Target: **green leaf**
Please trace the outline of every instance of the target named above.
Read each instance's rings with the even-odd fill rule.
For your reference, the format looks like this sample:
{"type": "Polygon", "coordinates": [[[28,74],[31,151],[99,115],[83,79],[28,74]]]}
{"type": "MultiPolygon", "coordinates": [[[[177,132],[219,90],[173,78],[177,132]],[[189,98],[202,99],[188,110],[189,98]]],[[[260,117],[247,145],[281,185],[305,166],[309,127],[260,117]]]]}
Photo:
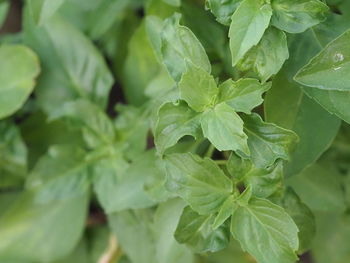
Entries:
{"type": "Polygon", "coordinates": [[[123,250],[123,253],[125,253],[132,263],[142,263],[149,262],[162,263],[157,260],[155,244],[152,232],[152,216],[148,210],[126,210],[121,212],[115,213],[108,215],[108,221],[111,228],[118,238],[118,241],[123,250]]]}
{"type": "Polygon", "coordinates": [[[25,144],[17,127],[13,124],[9,122],[1,121],[0,124],[0,183],[0,189],[18,185],[20,185],[26,174],[27,170],[27,149],[25,144]]]}
{"type": "Polygon", "coordinates": [[[181,244],[185,244],[191,247],[196,251],[201,252],[215,252],[223,249],[228,246],[230,236],[229,231],[225,225],[214,230],[212,227],[215,217],[214,215],[200,215],[191,209],[188,205],[183,211],[178,225],[175,233],[175,237],[177,241],[181,244]]]}
{"type": "Polygon", "coordinates": [[[89,182],[88,177],[88,164],[84,159],[84,153],[75,147],[65,146],[58,146],[50,148],[48,155],[47,153],[38,163],[31,173],[27,185],[28,190],[24,191],[20,198],[14,202],[0,218],[0,230],[1,236],[5,238],[0,242],[0,258],[39,262],[52,261],[68,254],[75,246],[79,240],[85,225],[85,219],[87,211],[89,182]],[[64,238],[65,242],[61,242],[64,238]]]}
{"type": "Polygon", "coordinates": [[[345,207],[345,197],[344,192],[342,188],[341,179],[340,175],[335,171],[329,168],[327,168],[318,164],[314,164],[308,168],[298,175],[290,178],[286,183],[291,186],[304,202],[314,211],[325,211],[340,212],[344,211],[345,207]]]}
{"type": "Polygon", "coordinates": [[[314,238],[316,233],[316,225],[315,218],[313,214],[309,208],[305,205],[291,188],[288,188],[282,201],[282,205],[286,211],[292,218],[296,224],[299,230],[298,236],[299,240],[299,246],[298,253],[303,253],[310,249],[314,238]]]}
{"type": "Polygon", "coordinates": [[[165,262],[174,263],[182,262],[187,263],[192,263],[194,260],[194,256],[192,252],[185,246],[179,244],[176,240],[174,236],[182,211],[185,205],[183,201],[178,199],[172,199],[158,206],[158,207],[154,215],[154,221],[152,225],[155,240],[156,256],[159,263],[165,262]]]}
{"type": "Polygon", "coordinates": [[[231,181],[215,163],[215,162],[208,158],[202,159],[195,155],[188,153],[183,154],[173,154],[166,156],[165,161],[166,162],[167,178],[166,186],[168,190],[177,194],[188,203],[189,203],[193,210],[202,215],[213,213],[219,210],[221,206],[230,195],[233,190],[231,181]]]}
{"type": "Polygon", "coordinates": [[[81,98],[90,100],[104,109],[107,103],[108,95],[113,82],[112,76],[102,56],[89,39],[84,36],[81,32],[61,18],[56,16],[51,19],[42,27],[36,27],[27,14],[24,21],[24,41],[37,52],[42,62],[43,70],[36,88],[37,104],[48,113],[61,108],[62,104],[66,102],[81,98]]]}
{"type": "Polygon", "coordinates": [[[182,99],[186,101],[189,106],[193,109],[198,112],[202,112],[213,105],[214,105],[218,91],[216,83],[213,77],[206,71],[193,65],[187,65],[187,71],[183,75],[179,84],[180,95],[182,99]]]}
{"type": "Polygon", "coordinates": [[[229,106],[225,103],[220,103],[213,108],[208,110],[204,112],[201,118],[201,126],[203,131],[204,137],[208,138],[211,143],[220,151],[230,150],[239,151],[246,155],[249,155],[249,151],[247,143],[247,135],[243,131],[243,121],[235,111],[229,106]]]}
{"type": "Polygon", "coordinates": [[[145,93],[145,88],[156,76],[160,69],[160,65],[152,48],[150,40],[148,38],[146,30],[146,22],[143,21],[132,36],[128,44],[128,53],[124,64],[123,65],[122,78],[123,90],[128,102],[134,105],[139,106],[147,100],[145,93]]]}
{"type": "Polygon", "coordinates": [[[316,25],[321,22],[325,20],[325,16],[329,9],[326,4],[318,0],[272,0],[273,14],[271,23],[276,27],[289,33],[300,33],[311,27],[316,25]]]}
{"type": "Polygon", "coordinates": [[[280,207],[264,199],[253,198],[247,205],[238,207],[233,214],[231,224],[231,231],[235,239],[239,241],[243,249],[249,253],[260,263],[294,263],[297,259],[295,252],[298,248],[298,229],[297,227],[289,215],[280,207]]]}
{"type": "Polygon", "coordinates": [[[179,25],[180,15],[175,13],[170,19],[165,20],[161,34],[161,50],[164,64],[165,64],[170,74],[176,82],[180,81],[182,74],[187,71],[186,61],[190,62],[196,66],[210,73],[211,69],[211,65],[203,47],[199,41],[189,28],[179,25]]]}
{"type": "Polygon", "coordinates": [[[188,107],[184,102],[179,102],[176,106],[172,103],[167,103],[163,105],[160,109],[158,113],[158,119],[156,125],[154,134],[155,138],[155,144],[159,153],[163,154],[166,149],[176,144],[178,140],[186,135],[190,135],[197,139],[202,136],[200,129],[200,122],[199,115],[188,107]]]}
{"type": "Polygon", "coordinates": [[[316,238],[315,238],[311,253],[313,258],[319,263],[342,263],[350,261],[350,250],[348,245],[350,241],[350,220],[349,215],[334,215],[332,212],[327,214],[317,214],[316,217],[317,223],[316,238]]]}
{"type": "Polygon", "coordinates": [[[293,132],[289,130],[284,129],[274,124],[264,122],[258,114],[253,114],[249,116],[244,116],[244,130],[248,137],[248,145],[251,152],[251,158],[255,166],[259,168],[264,168],[272,165],[277,159],[290,160],[290,154],[294,148],[295,145],[298,141],[298,136],[293,132]]]}
{"type": "Polygon", "coordinates": [[[0,84],[1,82],[0,91],[0,119],[4,118],[12,114],[22,107],[22,106],[29,96],[35,85],[35,79],[38,75],[40,71],[39,61],[38,58],[34,52],[28,48],[22,45],[2,45],[0,48],[0,84]]]}
{"type": "Polygon", "coordinates": [[[283,69],[274,79],[272,89],[266,93],[264,107],[266,120],[287,129],[293,130],[299,136],[300,140],[290,158],[290,162],[285,164],[285,172],[286,176],[297,174],[309,165],[316,161],[320,156],[331,144],[338,131],[341,122],[336,116],[332,115],[311,99],[301,90],[298,84],[288,78],[288,76],[292,70],[289,66],[283,69]],[[282,96],[284,99],[280,100],[282,96]]]}
{"type": "Polygon", "coordinates": [[[225,25],[230,25],[232,15],[242,1],[243,0],[230,0],[226,1],[218,0],[206,0],[206,7],[210,9],[210,10],[214,15],[216,17],[217,21],[225,25]]]}
{"type": "Polygon", "coordinates": [[[311,88],[304,88],[307,90],[315,88],[327,90],[350,91],[350,81],[347,77],[350,73],[350,48],[348,44],[350,40],[350,29],[343,34],[325,47],[325,48],[295,75],[295,80],[301,84],[311,88]]]}
{"type": "Polygon", "coordinates": [[[225,102],[235,110],[235,111],[250,114],[252,110],[263,102],[262,95],[265,92],[271,87],[271,83],[261,84],[258,80],[254,79],[240,79],[235,82],[230,79],[219,85],[219,95],[218,102],[225,102]]]}
{"type": "Polygon", "coordinates": [[[53,112],[50,116],[50,120],[54,120],[62,118],[68,121],[70,125],[74,128],[82,128],[84,138],[89,146],[93,148],[100,146],[102,144],[110,144],[114,142],[115,136],[115,131],[114,127],[112,123],[106,114],[98,107],[94,104],[88,101],[82,100],[75,100],[77,101],[64,103],[61,108],[53,112]]]}
{"type": "Polygon", "coordinates": [[[122,156],[116,157],[101,161],[94,165],[93,169],[94,177],[94,188],[98,198],[106,213],[111,213],[120,211],[126,209],[135,209],[146,208],[154,205],[155,203],[145,191],[145,185],[151,178],[157,174],[163,175],[156,165],[156,159],[154,151],[149,151],[141,155],[129,165],[122,158],[122,156]]]}
{"type": "Polygon", "coordinates": [[[238,68],[243,71],[247,71],[252,70],[258,75],[262,82],[267,81],[270,77],[278,72],[281,68],[284,63],[289,57],[289,55],[287,43],[287,39],[285,33],[275,28],[271,27],[265,31],[263,36],[258,45],[252,48],[238,64],[238,68]]]}
{"type": "Polygon", "coordinates": [[[232,21],[230,27],[229,33],[231,54],[232,58],[232,65],[235,66],[239,60],[243,58],[246,53],[254,46],[258,44],[268,26],[272,15],[272,10],[270,4],[266,4],[264,0],[244,0],[239,6],[235,12],[232,16],[232,21]]]}
{"type": "Polygon", "coordinates": [[[267,198],[280,191],[283,189],[283,167],[282,162],[277,162],[277,163],[268,168],[264,169],[258,168],[253,167],[249,172],[245,174],[244,178],[244,182],[246,186],[251,186],[253,195],[260,198],[267,198]]]}
{"type": "Polygon", "coordinates": [[[55,14],[55,13],[64,2],[66,0],[54,0],[56,1],[48,0],[28,0],[28,4],[34,19],[37,24],[41,25],[48,20],[51,16],[55,14]]]}
{"type": "Polygon", "coordinates": [[[3,23],[4,23],[8,13],[9,7],[9,3],[7,2],[0,2],[0,27],[2,27],[3,23]]]}

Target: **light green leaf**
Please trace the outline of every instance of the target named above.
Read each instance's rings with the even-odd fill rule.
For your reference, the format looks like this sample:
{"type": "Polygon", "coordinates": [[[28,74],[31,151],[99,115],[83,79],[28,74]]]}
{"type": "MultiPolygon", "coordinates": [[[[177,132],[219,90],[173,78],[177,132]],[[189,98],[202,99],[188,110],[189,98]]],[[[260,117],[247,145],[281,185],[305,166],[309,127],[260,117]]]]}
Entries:
{"type": "Polygon", "coordinates": [[[288,188],[282,200],[282,205],[286,211],[292,218],[296,224],[299,230],[298,236],[299,238],[299,248],[298,250],[299,254],[303,253],[311,248],[312,242],[315,236],[316,230],[316,225],[315,218],[313,214],[309,208],[305,205],[291,188],[288,188]]]}
{"type": "Polygon", "coordinates": [[[350,40],[350,29],[343,34],[325,47],[325,48],[295,75],[295,80],[301,84],[311,88],[304,88],[307,90],[315,88],[327,90],[350,91],[350,79],[347,77],[350,73],[350,48],[348,44],[350,40]]]}
{"type": "Polygon", "coordinates": [[[35,79],[38,75],[40,71],[39,60],[35,53],[27,47],[20,45],[2,45],[0,48],[0,84],[1,82],[0,91],[0,119],[4,118],[12,114],[22,107],[22,106],[29,96],[35,85],[35,79]]]}
{"type": "Polygon", "coordinates": [[[271,87],[271,83],[261,84],[258,80],[254,79],[240,79],[235,82],[230,79],[219,85],[219,95],[218,102],[225,102],[235,110],[235,111],[250,114],[252,110],[263,102],[262,95],[265,92],[271,87]]]}
{"type": "Polygon", "coordinates": [[[342,188],[340,175],[335,171],[329,168],[322,166],[318,164],[314,164],[308,168],[298,175],[290,178],[287,182],[288,185],[292,186],[295,191],[306,204],[314,211],[325,211],[340,212],[344,211],[345,207],[345,197],[344,192],[342,188]]]}
{"type": "Polygon", "coordinates": [[[93,148],[100,146],[102,144],[108,145],[113,143],[115,139],[115,130],[113,124],[106,114],[98,107],[94,104],[88,101],[82,100],[77,100],[73,102],[68,102],[64,104],[50,115],[50,120],[53,120],[61,118],[66,119],[70,125],[74,128],[82,129],[84,138],[89,146],[93,148]]]}
{"type": "Polygon", "coordinates": [[[271,23],[276,27],[289,33],[300,33],[311,27],[316,25],[321,22],[325,20],[325,15],[329,9],[326,4],[318,0],[272,0],[273,14],[271,23]]]}
{"type": "Polygon", "coordinates": [[[172,77],[173,77],[176,82],[180,81],[182,75],[187,69],[186,65],[188,61],[200,68],[210,73],[211,69],[211,65],[203,47],[199,41],[189,28],[179,25],[180,15],[176,14],[165,21],[163,27],[161,35],[161,49],[163,61],[172,77]]]}
{"type": "Polygon", "coordinates": [[[248,137],[248,145],[251,152],[251,158],[255,166],[259,168],[264,168],[272,165],[277,159],[290,160],[290,155],[295,146],[298,141],[298,136],[293,132],[289,130],[284,129],[273,124],[264,122],[259,115],[253,114],[249,116],[244,116],[244,130],[248,137]]]}
{"type": "Polygon", "coordinates": [[[158,113],[158,118],[155,129],[155,144],[159,153],[163,154],[166,149],[171,147],[175,145],[179,139],[186,135],[190,135],[197,139],[202,136],[200,129],[200,120],[198,114],[192,110],[183,102],[179,102],[176,106],[172,103],[167,103],[163,105],[160,109],[158,113]]]}
{"type": "Polygon", "coordinates": [[[218,0],[206,0],[206,7],[210,9],[210,10],[214,15],[216,17],[217,21],[225,25],[230,25],[232,15],[242,1],[243,0],[230,0],[226,1],[218,0]]]}
{"type": "Polygon", "coordinates": [[[290,216],[280,207],[264,199],[253,198],[246,206],[241,206],[236,209],[232,217],[231,226],[231,231],[235,239],[239,241],[243,249],[249,253],[260,263],[294,263],[297,259],[295,252],[298,248],[298,229],[290,216]]]}
{"type": "Polygon", "coordinates": [[[243,58],[246,53],[254,46],[258,44],[269,24],[272,13],[271,5],[266,3],[262,0],[244,0],[239,6],[235,12],[232,16],[232,21],[230,27],[229,33],[231,54],[232,58],[232,65],[235,66],[239,60],[243,58]]]}
{"type": "Polygon", "coordinates": [[[28,4],[34,19],[37,24],[41,25],[45,23],[51,16],[55,14],[55,13],[64,2],[66,0],[54,0],[56,1],[48,0],[27,0],[28,4]]]}
{"type": "Polygon", "coordinates": [[[5,121],[1,121],[0,124],[0,185],[0,189],[18,185],[21,185],[22,181],[26,175],[27,167],[27,150],[26,146],[23,141],[20,133],[17,127],[13,124],[5,121]]]}
{"type": "Polygon", "coordinates": [[[272,88],[266,95],[264,106],[266,120],[287,129],[293,130],[299,136],[300,141],[296,146],[295,150],[291,155],[290,162],[285,164],[285,175],[288,176],[298,173],[306,167],[316,161],[319,157],[331,144],[338,131],[341,122],[336,116],[332,115],[311,99],[301,90],[298,84],[288,78],[288,76],[292,70],[289,65],[274,78],[272,88]],[[284,99],[280,100],[282,96],[284,99]]]}
{"type": "Polygon", "coordinates": [[[258,45],[252,48],[238,64],[238,68],[243,71],[247,71],[252,70],[258,75],[262,82],[266,81],[280,70],[285,61],[288,59],[289,55],[287,43],[287,39],[285,33],[273,27],[269,27],[265,32],[263,36],[258,45]]]}
{"type": "Polygon", "coordinates": [[[213,229],[213,224],[215,217],[214,215],[200,215],[191,209],[188,205],[183,211],[178,225],[175,233],[175,237],[177,241],[181,244],[185,244],[191,247],[195,250],[199,252],[215,252],[223,249],[228,246],[230,236],[229,229],[225,226],[220,227],[214,230],[213,229]]]}
{"type": "Polygon", "coordinates": [[[186,263],[194,263],[194,256],[191,250],[185,246],[178,243],[174,236],[175,231],[180,219],[181,214],[185,205],[183,201],[179,199],[173,199],[159,205],[154,215],[154,221],[152,225],[152,228],[155,240],[156,256],[158,260],[157,262],[161,263],[165,262],[170,263],[177,263],[181,262],[186,263]]]}
{"type": "Polygon", "coordinates": [[[193,65],[187,64],[187,71],[183,75],[179,83],[180,95],[182,99],[186,101],[189,106],[193,109],[198,112],[202,112],[214,105],[218,91],[214,78],[206,71],[193,65]]]}
{"type": "Polygon", "coordinates": [[[81,32],[61,18],[56,16],[51,19],[42,27],[36,27],[31,20],[27,13],[25,13],[24,26],[24,42],[34,49],[38,54],[42,63],[43,71],[41,75],[36,88],[37,104],[48,113],[61,108],[63,103],[74,100],[78,98],[88,99],[104,109],[107,103],[109,92],[113,82],[112,76],[102,56],[89,39],[84,36],[81,32]]]}
{"type": "Polygon", "coordinates": [[[204,112],[201,118],[201,124],[204,136],[220,151],[230,150],[239,151],[246,155],[249,155],[249,151],[247,143],[247,135],[243,131],[243,121],[235,111],[229,106],[225,103],[220,103],[213,108],[208,110],[204,112]]]}
{"type": "Polygon", "coordinates": [[[188,203],[189,203],[193,210],[202,215],[213,213],[219,210],[221,206],[231,193],[233,189],[232,183],[228,177],[223,172],[212,160],[207,158],[203,159],[195,155],[188,153],[183,154],[173,154],[166,156],[167,181],[166,186],[169,191],[176,193],[188,203]]]}

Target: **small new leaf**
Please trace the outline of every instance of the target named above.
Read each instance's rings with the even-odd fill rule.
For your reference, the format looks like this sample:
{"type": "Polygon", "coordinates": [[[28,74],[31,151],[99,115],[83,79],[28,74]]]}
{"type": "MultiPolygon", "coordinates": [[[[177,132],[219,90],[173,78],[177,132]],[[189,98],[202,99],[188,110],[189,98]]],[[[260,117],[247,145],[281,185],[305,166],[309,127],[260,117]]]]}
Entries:
{"type": "Polygon", "coordinates": [[[180,95],[182,99],[186,101],[191,108],[198,112],[203,112],[209,107],[214,104],[218,90],[216,83],[213,77],[208,72],[189,63],[187,66],[187,71],[183,75],[179,84],[180,95]]]}
{"type": "Polygon", "coordinates": [[[249,151],[247,143],[247,135],[243,131],[243,121],[235,111],[229,106],[225,103],[221,103],[203,113],[201,120],[201,124],[204,136],[209,139],[209,140],[218,150],[222,151],[229,150],[238,151],[246,155],[249,155],[249,151]]]}

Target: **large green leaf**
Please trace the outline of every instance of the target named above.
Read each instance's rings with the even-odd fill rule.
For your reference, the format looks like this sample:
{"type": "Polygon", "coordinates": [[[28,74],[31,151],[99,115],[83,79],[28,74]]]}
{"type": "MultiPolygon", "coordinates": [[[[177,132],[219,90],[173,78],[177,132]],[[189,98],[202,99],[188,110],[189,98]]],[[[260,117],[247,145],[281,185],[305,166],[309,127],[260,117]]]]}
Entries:
{"type": "Polygon", "coordinates": [[[239,241],[243,249],[249,253],[260,263],[294,263],[297,259],[295,252],[298,248],[299,244],[298,239],[298,229],[290,216],[280,207],[264,199],[252,198],[248,204],[239,206],[233,214],[231,224],[231,231],[235,239],[239,241]]]}
{"type": "Polygon", "coordinates": [[[20,45],[2,45],[0,48],[0,84],[1,82],[0,91],[0,119],[8,116],[20,109],[31,93],[35,85],[35,79],[38,75],[40,71],[39,60],[35,53],[27,47],[20,45]]]}
{"type": "Polygon", "coordinates": [[[170,263],[176,263],[180,262],[187,263],[194,263],[194,256],[191,250],[185,246],[180,244],[175,240],[174,235],[177,226],[183,209],[185,205],[183,201],[178,199],[172,199],[158,206],[158,207],[154,215],[154,221],[152,227],[154,235],[155,240],[156,256],[158,260],[157,262],[161,263],[165,262],[170,263]]]}
{"type": "Polygon", "coordinates": [[[13,124],[5,121],[1,121],[0,124],[0,184],[0,188],[5,188],[13,186],[20,185],[26,174],[27,168],[27,150],[26,146],[23,141],[20,133],[17,127],[13,124]]]}
{"type": "Polygon", "coordinates": [[[288,59],[289,55],[287,43],[287,39],[285,33],[273,27],[269,27],[265,32],[263,36],[258,45],[252,48],[239,63],[238,66],[242,71],[247,71],[252,70],[258,75],[262,82],[267,81],[271,76],[275,74],[279,71],[286,60],[288,59]]]}
{"type": "Polygon", "coordinates": [[[245,155],[249,155],[249,151],[247,143],[247,135],[243,131],[243,121],[235,111],[229,106],[225,103],[220,103],[213,108],[208,110],[204,112],[201,118],[201,124],[204,136],[220,151],[230,150],[239,151],[245,155]]]}
{"type": "Polygon", "coordinates": [[[256,114],[252,114],[243,118],[244,122],[244,130],[248,137],[248,144],[251,154],[251,158],[254,164],[259,168],[264,168],[272,165],[277,159],[290,160],[290,155],[298,141],[298,136],[293,132],[280,127],[272,123],[267,123],[262,120],[260,116],[256,114]]]}
{"type": "Polygon", "coordinates": [[[345,207],[345,197],[344,192],[342,188],[340,175],[332,169],[322,166],[318,164],[314,164],[308,168],[298,175],[291,178],[287,181],[288,185],[292,186],[295,191],[300,197],[312,210],[317,211],[325,211],[340,212],[344,211],[345,207]]]}
{"type": "Polygon", "coordinates": [[[88,202],[88,189],[89,185],[88,172],[88,164],[84,159],[84,153],[75,147],[65,146],[57,146],[51,148],[46,156],[42,157],[30,175],[27,185],[27,189],[16,202],[11,205],[0,218],[0,234],[5,238],[0,241],[0,258],[7,260],[21,260],[39,262],[52,261],[68,254],[75,246],[78,242],[84,228],[88,202]]]}
{"type": "Polygon", "coordinates": [[[235,66],[239,60],[243,58],[246,53],[255,45],[259,43],[260,40],[268,26],[272,15],[272,10],[270,4],[265,3],[265,1],[261,0],[244,0],[239,6],[235,12],[232,16],[232,21],[230,27],[229,33],[231,54],[232,58],[232,65],[235,66]]]}
{"type": "Polygon", "coordinates": [[[320,156],[330,145],[337,133],[341,122],[337,117],[329,113],[305,94],[295,82],[288,78],[287,74],[292,71],[291,67],[285,67],[274,79],[272,89],[266,94],[264,107],[266,120],[287,129],[293,130],[299,136],[300,140],[291,156],[290,162],[285,165],[285,171],[287,176],[299,173],[303,169],[317,160],[320,156]],[[283,100],[280,99],[283,95],[283,100]]]}
{"type": "Polygon", "coordinates": [[[240,79],[235,82],[230,79],[219,85],[219,93],[218,102],[225,102],[235,110],[235,111],[250,114],[252,110],[263,102],[262,95],[265,92],[271,87],[271,83],[261,84],[258,80],[254,79],[240,79]]]}
{"type": "Polygon", "coordinates": [[[202,159],[195,155],[188,153],[182,154],[173,154],[166,156],[167,181],[166,186],[168,190],[177,194],[187,202],[193,209],[195,211],[202,215],[205,214],[209,214],[218,211],[223,202],[229,197],[233,190],[232,182],[215,163],[215,162],[208,158],[202,159]]]}
{"type": "Polygon", "coordinates": [[[179,84],[180,95],[182,99],[186,101],[189,106],[193,109],[198,112],[203,112],[208,108],[214,105],[218,91],[216,83],[213,77],[206,71],[202,69],[189,64],[187,66],[187,70],[183,75],[179,84]]]}
{"type": "Polygon", "coordinates": [[[55,13],[64,2],[66,0],[54,0],[56,1],[48,0],[27,0],[28,4],[35,21],[38,24],[43,24],[55,13]]]}
{"type": "Polygon", "coordinates": [[[211,252],[215,252],[225,248],[229,242],[229,232],[225,225],[214,230],[212,229],[215,218],[215,215],[200,215],[191,209],[188,205],[183,211],[178,225],[175,233],[175,237],[178,242],[186,244],[193,248],[197,251],[204,252],[210,251],[211,252]]]}
{"type": "Polygon", "coordinates": [[[163,105],[160,109],[158,114],[158,118],[155,129],[155,143],[158,152],[162,154],[168,148],[175,145],[179,139],[186,135],[194,136],[192,137],[197,138],[202,137],[200,129],[200,119],[197,113],[192,110],[183,102],[179,102],[176,106],[172,103],[167,103],[163,105]]]}
{"type": "Polygon", "coordinates": [[[350,241],[350,220],[349,215],[340,215],[335,216],[332,212],[327,214],[316,214],[317,224],[316,237],[314,241],[311,253],[312,257],[319,263],[342,263],[349,262],[350,258],[350,249],[348,245],[350,241]]]}
{"type": "Polygon", "coordinates": [[[176,14],[165,21],[163,27],[161,34],[161,50],[163,61],[174,80],[178,82],[183,74],[186,70],[186,60],[190,62],[196,66],[210,73],[211,69],[211,65],[203,47],[199,41],[189,28],[179,25],[180,15],[176,14]]]}
{"type": "Polygon", "coordinates": [[[273,14],[271,23],[278,28],[287,32],[292,33],[300,33],[313,26],[325,20],[325,15],[328,10],[328,6],[321,1],[317,0],[272,0],[273,14]]]}
{"type": "Polygon", "coordinates": [[[36,27],[27,12],[26,13],[24,24],[24,41],[37,52],[42,62],[43,70],[36,89],[37,102],[39,106],[49,113],[60,108],[63,103],[80,98],[89,99],[98,105],[102,108],[106,107],[109,92],[113,82],[112,76],[102,56],[89,39],[84,36],[81,32],[61,18],[56,16],[51,19],[42,27],[36,27]]]}
{"type": "Polygon", "coordinates": [[[315,57],[295,75],[295,80],[301,84],[311,88],[304,88],[307,90],[313,88],[328,90],[346,91],[350,91],[350,81],[347,77],[350,73],[350,48],[348,44],[350,40],[350,29],[329,44],[315,57]]]}
{"type": "Polygon", "coordinates": [[[153,234],[152,223],[152,214],[147,210],[126,210],[121,212],[110,214],[108,218],[109,224],[116,235],[121,248],[130,260],[131,263],[140,263],[151,262],[158,263],[155,244],[153,234]]]}

